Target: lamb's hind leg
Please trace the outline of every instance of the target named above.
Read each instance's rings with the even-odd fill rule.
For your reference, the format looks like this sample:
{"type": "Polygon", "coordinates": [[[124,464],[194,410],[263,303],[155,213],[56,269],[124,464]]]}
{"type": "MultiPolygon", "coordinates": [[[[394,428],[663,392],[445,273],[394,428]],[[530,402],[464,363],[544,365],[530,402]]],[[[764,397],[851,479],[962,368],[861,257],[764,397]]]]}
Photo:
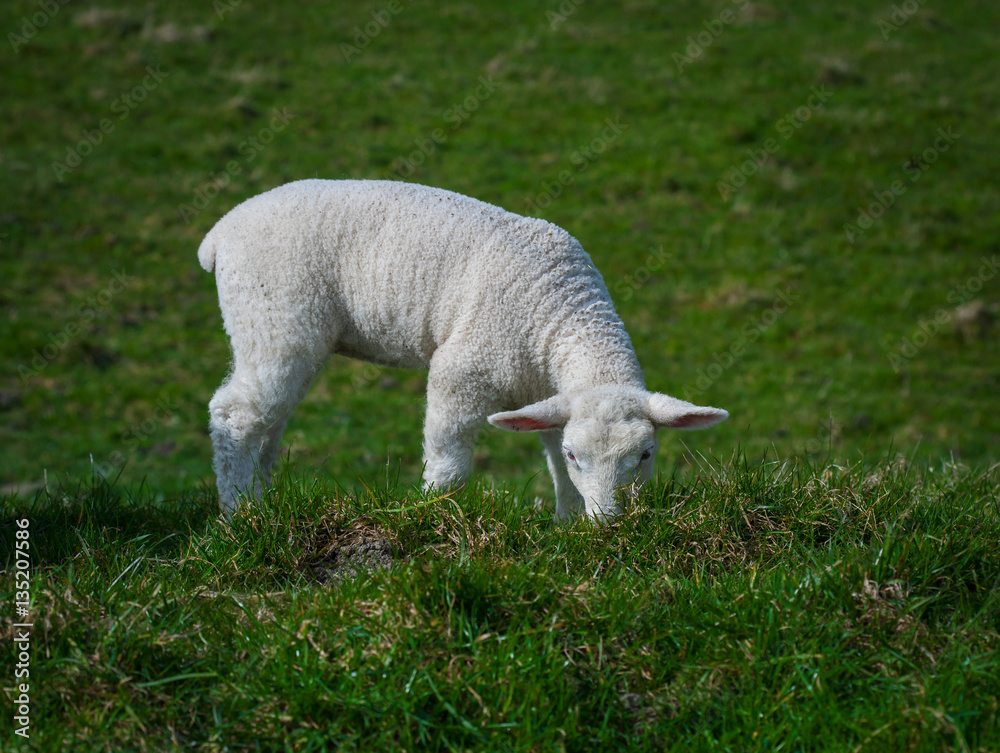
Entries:
{"type": "Polygon", "coordinates": [[[214,463],[222,512],[228,516],[236,509],[239,494],[257,498],[270,482],[270,474],[277,456],[281,435],[290,415],[303,396],[326,355],[302,352],[272,357],[262,364],[252,353],[242,354],[234,342],[235,360],[234,370],[210,401],[210,432],[215,452],[214,463]]]}

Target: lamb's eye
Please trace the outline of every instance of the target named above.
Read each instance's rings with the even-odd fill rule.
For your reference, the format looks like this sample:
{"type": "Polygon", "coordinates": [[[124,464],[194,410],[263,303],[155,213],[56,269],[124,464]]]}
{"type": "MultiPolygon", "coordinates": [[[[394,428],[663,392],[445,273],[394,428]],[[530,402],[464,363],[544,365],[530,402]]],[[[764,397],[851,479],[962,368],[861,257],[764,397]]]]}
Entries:
{"type": "Polygon", "coordinates": [[[647,449],[642,454],[640,459],[642,462],[646,461],[650,459],[652,455],[652,451],[647,449]]]}
{"type": "Polygon", "coordinates": [[[564,451],[568,460],[576,462],[576,458],[573,452],[567,448],[564,448],[564,451]]]}

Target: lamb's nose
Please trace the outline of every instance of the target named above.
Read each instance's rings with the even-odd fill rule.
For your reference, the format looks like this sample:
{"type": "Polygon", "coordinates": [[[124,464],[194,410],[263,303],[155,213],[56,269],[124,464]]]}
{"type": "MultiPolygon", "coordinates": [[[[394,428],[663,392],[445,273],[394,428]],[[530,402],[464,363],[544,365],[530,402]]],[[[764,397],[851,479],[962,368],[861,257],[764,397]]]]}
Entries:
{"type": "Polygon", "coordinates": [[[595,520],[601,522],[606,522],[614,519],[620,512],[617,502],[610,500],[603,503],[595,502],[589,506],[590,516],[595,520]]]}

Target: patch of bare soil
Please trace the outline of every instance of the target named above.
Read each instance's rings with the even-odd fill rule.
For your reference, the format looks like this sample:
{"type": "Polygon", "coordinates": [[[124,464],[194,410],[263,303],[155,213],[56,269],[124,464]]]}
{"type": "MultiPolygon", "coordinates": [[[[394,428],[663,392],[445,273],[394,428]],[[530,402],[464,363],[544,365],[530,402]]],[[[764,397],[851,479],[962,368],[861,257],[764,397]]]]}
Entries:
{"type": "Polygon", "coordinates": [[[325,532],[324,541],[317,541],[315,554],[307,559],[302,565],[303,570],[313,576],[316,581],[323,584],[331,584],[356,578],[360,575],[389,567],[403,558],[401,553],[388,537],[382,535],[380,531],[367,528],[325,532]]]}

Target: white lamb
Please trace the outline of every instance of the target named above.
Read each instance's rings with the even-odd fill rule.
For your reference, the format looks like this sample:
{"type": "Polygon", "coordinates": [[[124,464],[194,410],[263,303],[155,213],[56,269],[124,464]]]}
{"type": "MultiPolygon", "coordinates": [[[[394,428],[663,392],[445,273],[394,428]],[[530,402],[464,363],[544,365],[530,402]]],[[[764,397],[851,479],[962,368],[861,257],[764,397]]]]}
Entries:
{"type": "Polygon", "coordinates": [[[579,243],[559,227],[444,190],[392,181],[305,180],[288,184],[245,201],[220,220],[204,239],[197,254],[202,267],[216,274],[221,311],[233,352],[233,370],[208,405],[222,512],[232,514],[240,494],[256,496],[267,486],[285,424],[329,354],[338,353],[383,365],[429,368],[424,439],[425,486],[443,489],[461,482],[470,473],[476,436],[486,422],[508,431],[539,431],[555,486],[557,519],[584,513],[599,520],[619,513],[619,501],[651,476],[659,428],[700,429],[722,422],[729,413],[647,391],[636,355],[602,278],[579,243]]]}

